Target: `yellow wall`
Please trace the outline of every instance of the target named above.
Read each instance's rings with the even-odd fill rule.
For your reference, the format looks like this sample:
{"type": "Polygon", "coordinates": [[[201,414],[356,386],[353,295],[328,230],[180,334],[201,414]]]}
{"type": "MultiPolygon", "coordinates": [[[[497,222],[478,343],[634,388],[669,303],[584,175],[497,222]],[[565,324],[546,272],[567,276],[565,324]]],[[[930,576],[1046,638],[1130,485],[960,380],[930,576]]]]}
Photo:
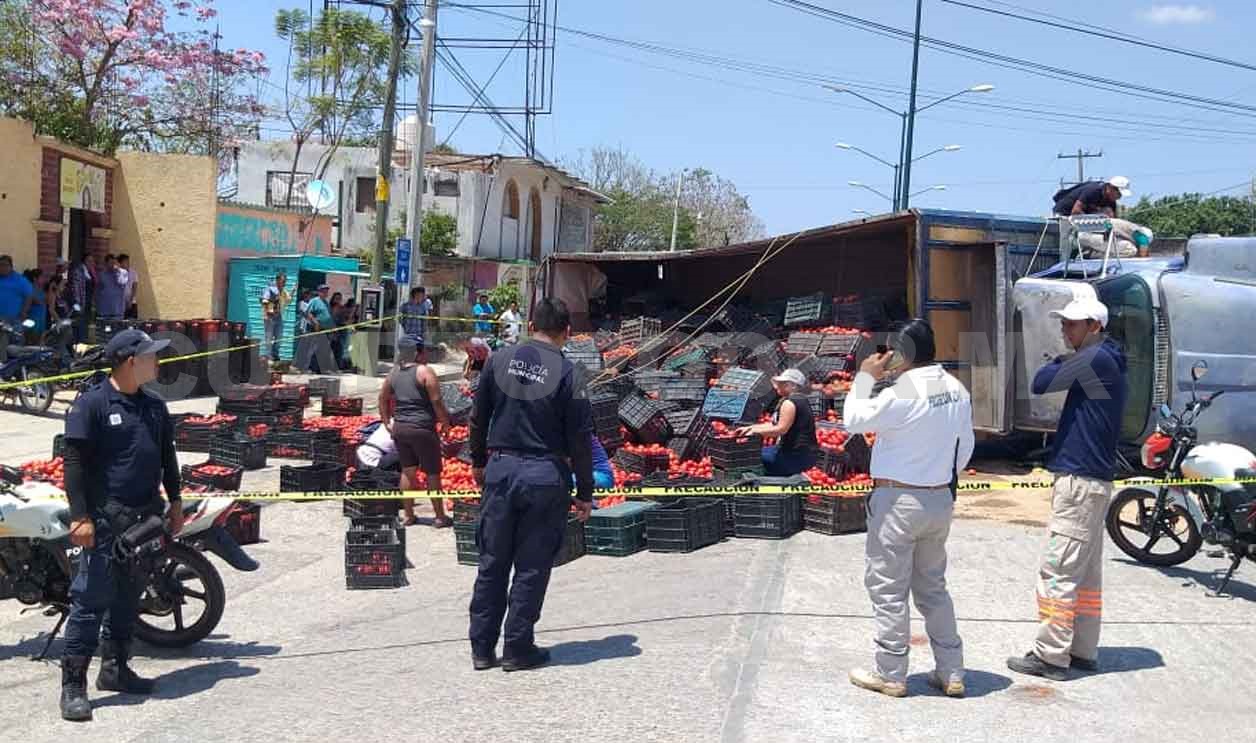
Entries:
{"type": "Polygon", "coordinates": [[[214,236],[217,201],[216,190],[217,167],[212,157],[124,152],[116,155],[121,165],[115,176],[112,252],[129,254],[139,274],[137,292],[139,317],[171,319],[188,319],[210,317],[214,274],[214,236]]]}
{"type": "Polygon", "coordinates": [[[40,210],[41,156],[42,149],[35,141],[33,128],[28,122],[0,117],[0,254],[12,254],[16,270],[21,271],[37,266],[36,236],[33,221],[38,219],[40,210]]]}

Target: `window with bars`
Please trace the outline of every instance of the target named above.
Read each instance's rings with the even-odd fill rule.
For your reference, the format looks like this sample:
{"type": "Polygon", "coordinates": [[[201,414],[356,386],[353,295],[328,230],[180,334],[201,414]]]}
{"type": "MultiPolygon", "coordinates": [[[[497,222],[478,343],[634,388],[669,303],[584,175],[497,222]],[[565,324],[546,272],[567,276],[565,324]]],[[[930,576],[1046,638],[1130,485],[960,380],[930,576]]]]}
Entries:
{"type": "Polygon", "coordinates": [[[312,178],[312,173],[304,172],[298,172],[294,174],[290,171],[268,171],[267,176],[265,197],[267,206],[276,207],[303,207],[308,205],[305,196],[306,190],[312,178]],[[289,201],[289,192],[291,196],[289,201]]]}

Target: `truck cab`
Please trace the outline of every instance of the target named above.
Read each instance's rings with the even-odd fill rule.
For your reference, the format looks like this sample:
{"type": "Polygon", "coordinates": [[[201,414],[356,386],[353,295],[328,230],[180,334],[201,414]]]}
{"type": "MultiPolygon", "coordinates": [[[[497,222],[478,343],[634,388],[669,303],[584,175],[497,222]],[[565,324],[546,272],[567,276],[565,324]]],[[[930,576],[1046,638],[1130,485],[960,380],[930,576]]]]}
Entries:
{"type": "Polygon", "coordinates": [[[1053,431],[1063,405],[1064,393],[1033,397],[1027,391],[1034,372],[1043,362],[1067,351],[1057,322],[1047,316],[1075,296],[1090,292],[1109,308],[1108,333],[1123,346],[1127,360],[1128,398],[1121,430],[1123,444],[1137,444],[1154,430],[1160,405],[1180,409],[1191,394],[1190,366],[1202,359],[1209,364],[1209,374],[1200,385],[1201,395],[1227,389],[1226,404],[1211,411],[1199,421],[1201,440],[1222,440],[1251,448],[1256,446],[1256,366],[1256,334],[1249,331],[1256,316],[1256,239],[1208,237],[1191,239],[1183,256],[1168,258],[1129,258],[1109,261],[1089,260],[1061,263],[1016,282],[1013,289],[1015,368],[1014,429],[1022,431],[1053,431]]]}

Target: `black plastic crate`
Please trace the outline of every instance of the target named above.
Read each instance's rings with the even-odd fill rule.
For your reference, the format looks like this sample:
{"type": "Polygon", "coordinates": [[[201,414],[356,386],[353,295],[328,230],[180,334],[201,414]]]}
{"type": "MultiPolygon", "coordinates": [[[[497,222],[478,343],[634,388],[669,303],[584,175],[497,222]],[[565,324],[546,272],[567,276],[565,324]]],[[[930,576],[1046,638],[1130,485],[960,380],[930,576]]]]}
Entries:
{"type": "Polygon", "coordinates": [[[775,394],[771,382],[770,375],[756,370],[740,368],[731,368],[720,377],[716,385],[716,389],[730,389],[738,391],[748,392],[752,398],[761,401],[773,398],[775,394]]]}
{"type": "Polygon", "coordinates": [[[350,528],[346,532],[345,539],[346,545],[363,546],[385,546],[398,544],[405,545],[405,529],[395,515],[389,516],[372,516],[351,518],[350,528]]]}
{"type": "Polygon", "coordinates": [[[839,301],[834,304],[835,323],[844,327],[853,327],[872,331],[883,330],[889,323],[889,319],[885,304],[880,298],[868,297],[858,299],[854,301],[839,301]]]}
{"type": "Polygon", "coordinates": [[[733,472],[751,470],[762,466],[762,437],[756,434],[748,436],[734,437],[711,437],[707,442],[706,451],[714,468],[727,472],[733,472]]]}
{"type": "Polygon", "coordinates": [[[852,333],[826,333],[820,335],[821,341],[815,355],[823,357],[838,356],[842,357],[853,356],[857,358],[864,340],[862,334],[852,333]]]}
{"type": "Polygon", "coordinates": [[[624,399],[620,404],[618,410],[619,418],[638,440],[644,443],[662,443],[670,437],[670,428],[664,415],[665,409],[656,402],[638,395],[633,395],[624,399]]]}
{"type": "Polygon", "coordinates": [[[583,365],[590,372],[600,372],[605,365],[602,353],[598,348],[596,341],[591,339],[570,340],[563,348],[563,355],[575,364],[583,365]]]}
{"type": "Polygon", "coordinates": [[[642,339],[647,339],[659,334],[662,329],[661,320],[654,318],[640,317],[621,322],[619,333],[620,342],[624,344],[638,344],[642,339]]]}
{"type": "Polygon", "coordinates": [[[249,502],[237,502],[232,505],[223,527],[232,538],[241,546],[246,546],[259,543],[261,539],[260,534],[260,524],[261,504],[249,502]]]}
{"type": "Polygon", "coordinates": [[[618,396],[600,387],[590,393],[589,400],[592,411],[593,420],[618,420],[618,411],[620,400],[618,396]]]}
{"type": "Polygon", "coordinates": [[[763,410],[763,405],[761,401],[752,398],[749,392],[734,390],[727,390],[714,388],[709,390],[702,406],[701,413],[704,418],[725,420],[731,422],[755,421],[763,410]]]}
{"type": "Polygon", "coordinates": [[[684,407],[694,407],[699,406],[704,402],[708,387],[705,379],[694,379],[681,378],[666,382],[659,391],[659,400],[666,402],[674,402],[679,403],[684,407]]]}
{"type": "Polygon", "coordinates": [[[747,367],[763,372],[769,375],[775,375],[785,368],[787,360],[785,353],[776,341],[769,341],[754,348],[742,363],[747,367]]]}
{"type": "Polygon", "coordinates": [[[712,349],[701,347],[691,347],[684,351],[672,355],[661,364],[661,370],[666,371],[682,372],[687,367],[693,365],[706,365],[712,355],[712,349]]]}
{"type": "Polygon", "coordinates": [[[790,298],[786,304],[783,320],[783,325],[790,328],[801,327],[818,327],[826,324],[831,320],[833,306],[831,302],[822,292],[812,295],[790,298]]]}
{"type": "Polygon", "coordinates": [[[457,563],[463,565],[478,565],[479,552],[477,542],[478,521],[462,522],[454,522],[453,529],[455,537],[456,555],[457,563]]]}
{"type": "Polygon", "coordinates": [[[216,462],[208,461],[197,465],[184,465],[181,469],[181,479],[184,484],[202,486],[216,492],[234,492],[239,491],[244,470],[242,467],[226,465],[216,462]],[[206,471],[206,467],[220,467],[231,471],[214,474],[206,471]]]}
{"type": "Polygon", "coordinates": [[[705,422],[700,409],[692,408],[666,413],[665,416],[674,437],[692,437],[705,422]]]}
{"type": "Polygon", "coordinates": [[[317,441],[332,442],[339,441],[339,432],[331,429],[297,429],[273,431],[267,437],[268,456],[281,458],[312,459],[313,455],[313,443],[317,441]]]}
{"type": "Polygon", "coordinates": [[[765,495],[734,496],[734,535],[740,538],[754,538],[781,539],[789,537],[801,529],[801,502],[798,494],[765,494],[765,495]]]}
{"type": "Polygon", "coordinates": [[[399,508],[399,500],[385,499],[347,499],[342,500],[342,514],[351,519],[358,519],[376,517],[395,517],[399,508]]]}
{"type": "Polygon", "coordinates": [[[310,397],[313,398],[339,397],[340,393],[340,380],[334,377],[316,377],[308,380],[307,385],[310,397]]]}
{"type": "Polygon", "coordinates": [[[686,497],[672,503],[664,504],[646,511],[646,530],[647,548],[653,552],[690,552],[719,542],[723,535],[723,505],[720,500],[686,497]]]}
{"type": "Polygon", "coordinates": [[[818,419],[822,417],[826,410],[828,409],[829,401],[820,390],[814,390],[809,392],[805,393],[813,416],[818,419]]]}
{"type": "Polygon", "coordinates": [[[563,545],[554,561],[554,566],[557,567],[571,562],[586,554],[587,546],[586,539],[585,524],[573,517],[568,519],[563,545]]]}
{"type": "Polygon", "coordinates": [[[828,381],[839,372],[850,371],[851,363],[844,355],[836,357],[811,357],[800,362],[798,366],[807,376],[810,382],[824,383],[828,381]]]}
{"type": "Polygon", "coordinates": [[[56,434],[54,437],[52,447],[52,458],[54,459],[63,457],[65,450],[65,438],[64,434],[56,434]]]}
{"type": "Polygon", "coordinates": [[[819,333],[795,331],[789,335],[786,346],[786,354],[792,357],[802,357],[816,355],[822,341],[822,337],[819,333]]]}
{"type": "Polygon", "coordinates": [[[645,549],[647,544],[646,535],[646,513],[659,505],[652,502],[627,502],[608,508],[595,510],[585,525],[585,544],[587,553],[612,556],[626,556],[645,549]]]}
{"type": "Polygon", "coordinates": [[[660,371],[643,371],[633,375],[636,387],[644,393],[659,393],[665,388],[681,380],[680,372],[660,371]]]}
{"type": "Polygon", "coordinates": [[[211,440],[209,455],[209,461],[240,467],[246,470],[255,470],[265,468],[267,460],[267,445],[265,439],[254,439],[235,431],[223,434],[215,434],[211,440]]]}
{"type": "Polygon", "coordinates": [[[646,454],[634,452],[624,448],[618,451],[615,456],[616,462],[621,469],[628,472],[644,476],[657,471],[667,471],[671,460],[666,453],[658,454],[646,454]]]}
{"type": "Polygon", "coordinates": [[[463,386],[456,382],[443,382],[441,386],[442,399],[453,423],[462,424],[468,420],[474,403],[473,397],[463,393],[463,386]]]}
{"type": "Polygon", "coordinates": [[[319,492],[342,491],[344,487],[346,467],[342,464],[320,463],[306,466],[280,466],[280,492],[319,492]]]}
{"type": "Polygon", "coordinates": [[[839,480],[843,479],[850,469],[850,458],[847,453],[821,447],[815,466],[826,474],[839,480]]]}
{"type": "Polygon", "coordinates": [[[356,446],[340,439],[332,441],[315,439],[311,444],[311,461],[317,464],[325,463],[330,464],[341,464],[347,466],[352,466],[356,464],[356,446]]]}
{"type": "Polygon", "coordinates": [[[361,416],[363,408],[363,398],[347,397],[323,397],[321,411],[322,416],[361,416]]]}
{"type": "Polygon", "coordinates": [[[480,500],[461,499],[454,502],[451,514],[452,520],[456,523],[473,523],[479,518],[480,512],[480,500]]]}
{"type": "Polygon", "coordinates": [[[695,346],[702,348],[708,349],[708,356],[713,355],[718,349],[723,347],[726,343],[731,334],[726,332],[707,332],[695,337],[691,342],[695,346]]]}
{"type": "Polygon", "coordinates": [[[802,526],[806,530],[829,535],[862,532],[867,530],[867,495],[854,494],[832,495],[812,494],[801,497],[802,526]]]}
{"type": "Polygon", "coordinates": [[[345,545],[346,588],[351,589],[397,588],[407,585],[404,570],[406,566],[405,546],[399,543],[387,545],[345,545]]]}
{"type": "Polygon", "coordinates": [[[693,440],[688,437],[680,436],[675,436],[668,442],[667,447],[678,458],[682,460],[697,458],[697,448],[693,440]]]}
{"type": "Polygon", "coordinates": [[[236,424],[235,420],[209,423],[205,417],[194,414],[186,415],[172,416],[174,427],[175,446],[179,451],[209,453],[212,439],[216,434],[227,432],[236,424]]]}

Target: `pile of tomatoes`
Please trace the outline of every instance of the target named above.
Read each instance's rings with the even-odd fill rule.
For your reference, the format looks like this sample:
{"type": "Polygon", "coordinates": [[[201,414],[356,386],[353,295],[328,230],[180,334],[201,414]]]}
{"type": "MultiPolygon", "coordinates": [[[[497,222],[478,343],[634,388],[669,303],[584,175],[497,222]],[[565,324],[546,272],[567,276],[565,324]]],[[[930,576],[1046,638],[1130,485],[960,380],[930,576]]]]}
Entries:
{"type": "Polygon", "coordinates": [[[469,438],[469,426],[456,425],[443,429],[440,433],[442,442],[447,443],[466,442],[469,438]]]}
{"type": "Polygon", "coordinates": [[[362,438],[359,432],[362,428],[379,420],[376,416],[318,416],[305,420],[303,426],[307,430],[325,430],[329,429],[339,431],[341,440],[346,443],[357,444],[361,442],[362,438]]]}
{"type": "MultiPolygon", "coordinates": [[[[744,436],[739,437],[735,434],[738,427],[728,425],[722,421],[716,420],[711,422],[711,431],[714,438],[723,439],[735,439],[737,443],[745,443],[749,441],[749,438],[744,436]]],[[[762,416],[759,422],[770,422],[770,416],[762,416]]]]}
{"type": "Polygon", "coordinates": [[[713,480],[713,468],[710,458],[706,457],[701,460],[685,460],[673,459],[669,467],[668,472],[670,479],[679,479],[683,478],[713,480]]]}
{"type": "MultiPolygon", "coordinates": [[[[472,470],[472,465],[459,459],[446,457],[442,459],[442,471],[440,477],[441,489],[447,491],[462,491],[479,492],[480,486],[475,482],[472,470]]],[[[423,489],[427,488],[426,475],[420,471],[416,473],[415,489],[423,489]]]]}
{"type": "Polygon", "coordinates": [[[25,479],[46,482],[64,490],[64,462],[60,456],[51,460],[41,460],[28,462],[19,466],[25,479]]]}
{"type": "Polygon", "coordinates": [[[235,474],[238,468],[230,466],[207,462],[193,467],[193,471],[199,474],[209,476],[231,476],[235,474]]]}
{"type": "Polygon", "coordinates": [[[628,358],[636,355],[637,351],[636,346],[632,344],[623,344],[604,353],[604,359],[608,362],[622,358],[628,358]]]}
{"type": "Polygon", "coordinates": [[[872,334],[858,328],[838,326],[826,326],[818,328],[801,329],[795,332],[819,334],[854,335],[861,335],[865,338],[872,339],[872,334]]]}
{"type": "Polygon", "coordinates": [[[234,426],[238,420],[237,416],[228,414],[216,414],[211,416],[191,415],[182,419],[181,423],[186,424],[215,427],[225,427],[234,426]]]}
{"type": "Polygon", "coordinates": [[[247,427],[246,431],[248,436],[253,439],[260,439],[265,437],[269,431],[269,426],[265,424],[254,424],[247,427]]]}
{"type": "MultiPolygon", "coordinates": [[[[829,487],[838,486],[857,487],[871,489],[872,485],[872,479],[868,473],[851,473],[841,480],[831,476],[819,469],[813,467],[802,474],[812,485],[829,487]]],[[[843,491],[834,494],[842,495],[851,491],[843,491]]]]}
{"type": "Polygon", "coordinates": [[[817,438],[820,448],[837,452],[844,452],[846,442],[849,438],[850,434],[848,432],[836,429],[826,428],[821,429],[817,428],[817,438]]]}
{"type": "Polygon", "coordinates": [[[671,455],[670,449],[660,444],[639,444],[625,443],[622,448],[624,451],[641,456],[667,456],[671,455]]]}

